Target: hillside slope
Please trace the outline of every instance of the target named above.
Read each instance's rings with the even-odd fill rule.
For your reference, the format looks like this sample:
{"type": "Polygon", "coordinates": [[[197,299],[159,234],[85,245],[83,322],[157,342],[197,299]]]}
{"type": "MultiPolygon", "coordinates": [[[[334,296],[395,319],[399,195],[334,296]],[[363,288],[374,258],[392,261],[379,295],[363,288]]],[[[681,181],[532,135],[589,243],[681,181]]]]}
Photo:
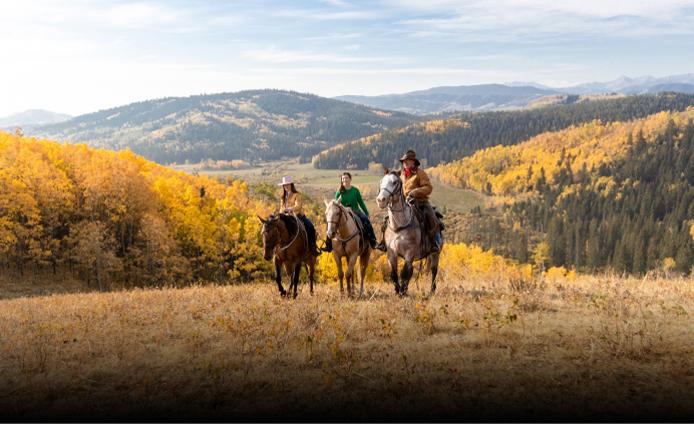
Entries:
{"type": "Polygon", "coordinates": [[[296,92],[273,90],[254,90],[238,92],[152,100],[130,104],[77,117],[67,122],[38,128],[30,134],[63,141],[87,143],[91,146],[113,150],[129,149],[159,163],[184,162],[196,162],[206,159],[276,160],[285,157],[301,156],[308,158],[313,154],[336,144],[391,128],[397,128],[412,122],[414,117],[402,113],[381,111],[350,103],[296,92]]]}
{"type": "Polygon", "coordinates": [[[478,150],[497,145],[513,145],[544,132],[557,130],[598,119],[604,122],[621,121],[644,117],[662,111],[681,111],[694,104],[694,95],[668,93],[656,95],[645,95],[565,105],[559,105],[523,111],[474,113],[459,114],[447,119],[416,123],[400,129],[386,131],[331,148],[313,157],[313,165],[318,168],[349,168],[366,169],[371,161],[388,166],[397,165],[397,160],[407,149],[414,148],[420,158],[425,159],[429,167],[448,162],[473,154],[478,150]]]}
{"type": "MultiPolygon", "coordinates": [[[[512,223],[513,236],[494,246],[495,251],[511,252],[511,256],[521,260],[530,260],[528,252],[533,251],[533,260],[539,265],[574,267],[581,271],[593,272],[597,269],[609,269],[637,274],[663,268],[689,274],[694,266],[694,123],[694,107],[684,112],[662,112],[640,120],[602,124],[597,121],[561,131],[542,134],[515,146],[498,146],[481,151],[468,158],[431,169],[430,174],[451,184],[504,196],[508,199],[501,222],[512,223]],[[528,236],[539,233],[543,235],[539,244],[528,245],[528,236]]],[[[490,220],[482,214],[478,221],[490,220]]]]}
{"type": "Polygon", "coordinates": [[[650,280],[585,277],[538,282],[522,287],[507,283],[504,275],[477,281],[464,274],[442,281],[437,295],[427,300],[417,294],[403,300],[392,293],[392,286],[368,281],[366,298],[355,302],[341,297],[335,284],[319,284],[314,295],[309,297],[304,283],[298,300],[280,299],[272,283],[65,295],[0,301],[0,393],[0,418],[4,421],[334,421],[336,417],[350,421],[590,421],[596,417],[614,417],[630,421],[685,420],[694,414],[693,366],[694,285],[691,280],[673,279],[650,280]]]}

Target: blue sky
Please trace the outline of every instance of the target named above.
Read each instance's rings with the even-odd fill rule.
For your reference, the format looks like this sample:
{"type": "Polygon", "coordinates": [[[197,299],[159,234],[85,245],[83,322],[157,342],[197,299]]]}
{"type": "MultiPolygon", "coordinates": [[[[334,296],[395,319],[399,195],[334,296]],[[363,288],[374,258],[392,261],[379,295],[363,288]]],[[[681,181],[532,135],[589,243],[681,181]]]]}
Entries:
{"type": "Polygon", "coordinates": [[[551,1],[528,0],[450,1],[443,0],[323,1],[193,1],[53,1],[0,1],[0,49],[5,59],[0,69],[0,116],[31,108],[43,108],[74,115],[152,98],[259,88],[283,88],[329,96],[345,94],[375,95],[410,91],[434,86],[531,81],[557,86],[628,76],[661,76],[694,72],[694,0],[630,1],[561,0],[551,1]]]}

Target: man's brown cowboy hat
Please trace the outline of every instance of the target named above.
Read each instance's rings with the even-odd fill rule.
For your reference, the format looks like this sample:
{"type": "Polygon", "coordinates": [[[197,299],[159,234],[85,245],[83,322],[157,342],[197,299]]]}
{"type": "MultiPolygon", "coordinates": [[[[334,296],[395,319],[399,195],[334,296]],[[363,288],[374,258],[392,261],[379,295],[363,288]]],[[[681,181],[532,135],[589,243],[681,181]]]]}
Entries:
{"type": "Polygon", "coordinates": [[[408,159],[414,160],[415,166],[420,166],[420,161],[417,159],[416,154],[414,150],[408,150],[404,156],[399,159],[401,163],[408,159]]]}

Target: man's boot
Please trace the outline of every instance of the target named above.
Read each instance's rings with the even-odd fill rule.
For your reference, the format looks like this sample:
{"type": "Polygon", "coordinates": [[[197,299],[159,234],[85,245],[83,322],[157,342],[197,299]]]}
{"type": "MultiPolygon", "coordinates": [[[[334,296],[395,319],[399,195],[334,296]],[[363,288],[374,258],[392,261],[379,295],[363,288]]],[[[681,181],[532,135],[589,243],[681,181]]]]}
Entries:
{"type": "Polygon", "coordinates": [[[368,238],[368,240],[369,244],[372,249],[376,249],[378,244],[374,233],[371,233],[368,238]]]}

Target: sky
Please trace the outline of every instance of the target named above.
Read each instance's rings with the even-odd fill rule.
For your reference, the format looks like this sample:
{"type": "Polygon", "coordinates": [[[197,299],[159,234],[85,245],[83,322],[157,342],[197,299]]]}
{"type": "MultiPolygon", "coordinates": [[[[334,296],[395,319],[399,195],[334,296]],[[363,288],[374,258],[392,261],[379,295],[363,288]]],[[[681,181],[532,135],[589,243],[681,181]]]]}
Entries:
{"type": "Polygon", "coordinates": [[[566,86],[584,82],[613,80],[621,76],[662,76],[694,72],[694,0],[551,0],[481,0],[459,1],[435,0],[213,1],[110,1],[53,0],[18,1],[0,0],[0,53],[4,57],[0,67],[0,116],[37,108],[75,115],[154,98],[266,88],[288,89],[330,97],[347,94],[374,95],[405,92],[437,86],[531,81],[552,86],[566,86]]]}

